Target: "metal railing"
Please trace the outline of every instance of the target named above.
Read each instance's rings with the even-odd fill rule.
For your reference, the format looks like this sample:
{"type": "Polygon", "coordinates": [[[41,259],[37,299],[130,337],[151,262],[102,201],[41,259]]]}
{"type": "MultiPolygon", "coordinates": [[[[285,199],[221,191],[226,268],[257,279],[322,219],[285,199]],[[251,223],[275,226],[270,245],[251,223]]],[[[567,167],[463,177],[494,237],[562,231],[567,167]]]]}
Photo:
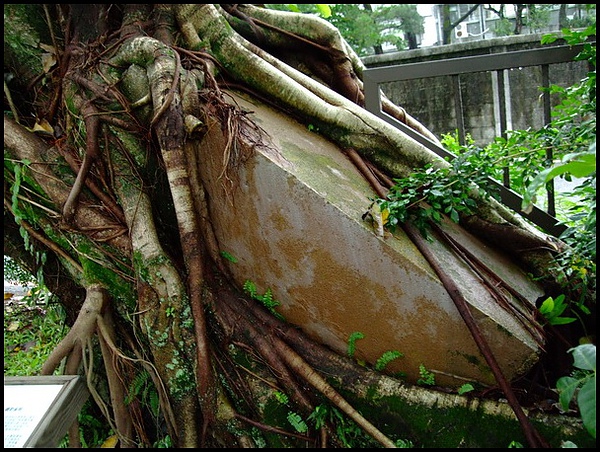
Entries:
{"type": "MultiPolygon", "coordinates": [[[[455,105],[459,140],[464,143],[465,132],[462,100],[460,94],[460,75],[481,72],[497,71],[500,84],[504,79],[503,72],[509,69],[532,66],[540,66],[542,71],[542,82],[544,87],[549,87],[549,64],[572,62],[577,54],[582,50],[583,44],[574,46],[560,46],[537,49],[432,61],[364,69],[363,74],[365,108],[369,111],[400,130],[441,157],[452,159],[457,157],[450,152],[386,113],[382,111],[380,84],[384,83],[441,76],[452,76],[455,92],[455,105]]],[[[502,203],[526,218],[546,232],[557,237],[567,228],[555,218],[554,201],[554,189],[552,183],[548,191],[548,211],[544,211],[536,206],[528,213],[521,211],[522,197],[511,189],[507,170],[502,184],[491,178],[490,183],[498,188],[502,203]]],[[[543,95],[544,120],[546,124],[550,122],[550,94],[544,90],[543,95]]],[[[506,111],[500,107],[500,128],[503,135],[507,131],[506,111]]],[[[503,86],[499,86],[498,93],[500,106],[505,103],[503,86]]],[[[551,153],[546,157],[552,159],[551,153]]]]}

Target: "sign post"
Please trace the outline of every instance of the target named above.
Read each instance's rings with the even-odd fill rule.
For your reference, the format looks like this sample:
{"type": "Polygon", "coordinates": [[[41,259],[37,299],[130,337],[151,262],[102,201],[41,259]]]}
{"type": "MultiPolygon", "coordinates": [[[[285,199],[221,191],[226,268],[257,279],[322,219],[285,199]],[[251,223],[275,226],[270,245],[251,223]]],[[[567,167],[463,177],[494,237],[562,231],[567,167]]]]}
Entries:
{"type": "Polygon", "coordinates": [[[78,375],[50,376],[16,377],[4,377],[4,448],[41,447],[57,447],[60,441],[67,433],[89,395],[84,381],[78,375]]]}

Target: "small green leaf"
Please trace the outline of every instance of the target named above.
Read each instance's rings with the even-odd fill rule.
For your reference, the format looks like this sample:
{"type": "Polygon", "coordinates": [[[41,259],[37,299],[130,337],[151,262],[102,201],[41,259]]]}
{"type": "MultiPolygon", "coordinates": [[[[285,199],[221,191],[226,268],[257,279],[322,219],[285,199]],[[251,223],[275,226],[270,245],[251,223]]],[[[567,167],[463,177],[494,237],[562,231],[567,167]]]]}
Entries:
{"type": "Polygon", "coordinates": [[[236,259],[233,255],[226,251],[221,251],[220,254],[221,256],[230,261],[233,263],[237,263],[237,257],[236,259]]]}
{"type": "Polygon", "coordinates": [[[404,356],[401,352],[393,350],[395,351],[386,351],[377,361],[374,366],[377,371],[383,371],[388,364],[393,360],[398,358],[404,356]]]}
{"type": "Polygon", "coordinates": [[[562,377],[557,381],[556,386],[557,390],[559,394],[559,402],[563,411],[568,411],[570,403],[572,399],[579,384],[578,380],[572,377],[566,376],[568,377],[562,377]]]}
{"type": "Polygon", "coordinates": [[[330,6],[327,4],[317,4],[315,5],[319,13],[322,17],[326,19],[330,17],[332,14],[330,6]]]}
{"type": "Polygon", "coordinates": [[[296,431],[300,433],[305,433],[308,429],[307,425],[306,424],[298,414],[290,411],[288,414],[287,418],[289,423],[293,426],[296,431]]]}
{"type": "Polygon", "coordinates": [[[348,342],[348,355],[349,357],[353,357],[355,352],[355,344],[356,340],[361,339],[365,337],[363,333],[359,332],[352,332],[350,336],[348,342]]]}
{"type": "Polygon", "coordinates": [[[458,393],[460,395],[473,391],[474,389],[473,385],[469,383],[465,383],[467,384],[464,384],[459,388],[458,393]]]}
{"type": "Polygon", "coordinates": [[[287,395],[279,391],[275,391],[275,396],[279,403],[284,404],[284,405],[288,403],[289,399],[287,395]]]}
{"type": "Polygon", "coordinates": [[[460,221],[458,212],[453,208],[450,213],[450,217],[453,222],[458,223],[460,221]]]}

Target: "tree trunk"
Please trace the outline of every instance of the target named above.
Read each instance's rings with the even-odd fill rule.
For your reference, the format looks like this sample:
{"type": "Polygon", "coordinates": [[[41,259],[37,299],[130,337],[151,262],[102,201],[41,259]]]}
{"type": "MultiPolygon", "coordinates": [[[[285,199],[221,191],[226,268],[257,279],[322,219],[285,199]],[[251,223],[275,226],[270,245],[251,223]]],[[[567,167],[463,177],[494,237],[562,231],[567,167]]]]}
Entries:
{"type": "MultiPolygon", "coordinates": [[[[225,95],[224,88],[246,92],[319,131],[342,149],[352,148],[390,177],[401,177],[428,163],[445,164],[398,131],[363,111],[362,64],[333,26],[313,16],[279,12],[249,5],[188,4],[184,5],[103,5],[15,5],[5,10],[5,74],[16,75],[5,87],[13,98],[4,119],[5,171],[5,252],[33,272],[41,266],[30,249],[47,256],[43,269],[45,283],[67,308],[70,332],[44,365],[42,374],[52,374],[66,357],[68,372],[85,374],[94,399],[119,437],[120,447],[150,447],[168,436],[175,447],[348,447],[347,438],[339,432],[351,422],[366,433],[353,443],[354,447],[394,447],[404,434],[382,419],[368,420],[346,400],[350,393],[381,385],[391,377],[366,368],[306,338],[296,327],[269,315],[258,301],[228,279],[227,260],[220,250],[208,211],[197,148],[209,124],[218,124],[229,141],[223,148],[205,150],[223,161],[222,181],[225,188],[236,179],[228,177],[251,156],[240,152],[239,137],[263,145],[258,126],[225,95]],[[284,421],[295,413],[305,420],[320,406],[328,407],[321,421],[294,430],[284,421]],[[160,409],[155,414],[139,389],[141,382],[148,383],[160,409]],[[88,368],[83,357],[91,353],[104,365],[88,368]],[[48,20],[29,21],[28,11],[48,20]],[[109,395],[90,384],[96,380],[109,395]],[[351,384],[333,387],[337,379],[351,384]]],[[[523,252],[547,243],[502,206],[482,202],[477,216],[464,221],[483,237],[512,244],[515,258],[537,275],[546,272],[550,254],[523,252]]],[[[437,139],[401,108],[384,101],[386,111],[433,140],[437,139]]]]}
{"type": "Polygon", "coordinates": [[[525,4],[516,4],[514,5],[515,9],[515,24],[514,31],[513,31],[515,35],[519,35],[522,34],[522,30],[524,25],[524,21],[523,14],[525,10],[526,12],[527,5],[525,4]]]}

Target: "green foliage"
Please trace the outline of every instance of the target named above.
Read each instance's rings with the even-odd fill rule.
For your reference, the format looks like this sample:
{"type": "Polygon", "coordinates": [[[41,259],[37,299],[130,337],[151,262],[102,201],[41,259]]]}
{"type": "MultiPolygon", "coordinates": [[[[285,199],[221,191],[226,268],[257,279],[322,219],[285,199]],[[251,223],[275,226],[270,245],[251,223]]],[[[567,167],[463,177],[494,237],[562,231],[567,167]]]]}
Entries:
{"type": "Polygon", "coordinates": [[[524,211],[529,211],[531,206],[535,201],[537,193],[541,188],[545,187],[547,183],[559,176],[563,177],[568,176],[572,176],[578,178],[586,178],[592,176],[596,171],[596,147],[594,142],[590,146],[589,151],[573,153],[563,156],[561,161],[542,171],[535,177],[527,187],[524,196],[522,207],[524,211]]]}
{"type": "Polygon", "coordinates": [[[265,4],[264,6],[269,9],[284,11],[289,11],[299,13],[308,13],[317,14],[325,19],[329,18],[332,14],[330,5],[324,4],[265,4]]]}
{"type": "Polygon", "coordinates": [[[158,420],[160,413],[160,402],[158,393],[151,379],[151,377],[148,371],[145,369],[138,373],[130,384],[124,404],[128,405],[134,401],[138,397],[144,405],[148,406],[154,417],[158,420]]]}
{"type": "Polygon", "coordinates": [[[165,437],[158,440],[154,443],[152,447],[155,448],[172,448],[173,446],[172,441],[169,435],[166,435],[165,437]]]}
{"type": "Polygon", "coordinates": [[[530,30],[534,32],[538,32],[542,29],[547,26],[550,21],[550,13],[553,7],[553,4],[529,4],[527,9],[527,13],[524,17],[524,25],[530,28],[530,30]]]}
{"type": "Polygon", "coordinates": [[[19,264],[8,256],[4,255],[4,280],[11,283],[23,286],[36,282],[31,274],[27,271],[22,268],[19,264]]]}
{"type": "Polygon", "coordinates": [[[465,383],[467,384],[463,384],[459,389],[457,394],[462,395],[472,391],[475,389],[473,385],[469,383],[465,383]]]}
{"type": "Polygon", "coordinates": [[[165,313],[166,317],[171,318],[175,317],[175,313],[176,311],[174,307],[170,306],[165,309],[165,313]]]}
{"type": "Polygon", "coordinates": [[[355,353],[356,347],[356,341],[365,337],[363,333],[359,332],[352,332],[348,340],[348,348],[347,353],[349,357],[353,358],[355,353]]]}
{"type": "MultiPolygon", "coordinates": [[[[430,165],[416,171],[407,178],[396,179],[386,198],[376,200],[382,212],[387,210],[389,214],[386,225],[391,230],[410,219],[426,238],[430,222],[438,223],[444,214],[454,221],[459,221],[460,217],[472,213],[475,203],[473,194],[484,199],[497,196],[487,181],[488,177],[502,182],[505,174],[509,176],[511,189],[523,195],[522,210],[526,212],[531,209],[542,192],[546,194],[549,182],[556,178],[579,183],[571,191],[556,195],[557,217],[567,228],[560,238],[567,245],[555,258],[555,273],[569,294],[566,304],[585,314],[591,313],[589,303],[596,286],[596,134],[596,46],[586,42],[575,60],[586,61],[593,68],[584,79],[570,87],[550,86],[547,90],[560,101],[553,109],[551,122],[538,130],[509,130],[504,137],[497,137],[483,149],[476,146],[468,135],[464,146],[460,144],[456,134],[443,135],[442,144],[456,156],[449,168],[439,169],[430,165]]],[[[595,24],[583,31],[563,30],[562,35],[569,45],[581,43],[595,34],[595,24]]],[[[553,35],[543,37],[542,43],[550,43],[559,38],[553,35]]],[[[542,199],[539,207],[544,208],[542,199]]],[[[555,315],[552,321],[559,321],[555,315]]]]}
{"type": "MultiPolygon", "coordinates": [[[[389,363],[395,359],[404,356],[401,352],[394,350],[384,352],[380,358],[378,358],[374,366],[375,370],[380,372],[384,370],[389,363]]],[[[348,346],[347,353],[350,358],[354,357],[356,349],[356,341],[365,337],[363,333],[359,332],[353,332],[349,337],[348,342],[348,346]]],[[[399,377],[403,377],[406,375],[402,372],[398,372],[395,376],[399,377]]],[[[364,366],[366,364],[362,361],[358,361],[359,364],[364,366]]]]}
{"type": "Polygon", "coordinates": [[[47,258],[46,253],[35,249],[33,244],[30,240],[29,233],[22,225],[22,221],[26,220],[32,225],[37,223],[38,214],[32,204],[20,202],[20,191],[33,191],[41,194],[41,190],[37,184],[31,176],[30,161],[24,160],[17,162],[7,159],[5,153],[5,158],[4,162],[5,168],[5,180],[10,185],[11,197],[11,209],[14,215],[14,220],[19,226],[19,232],[23,240],[24,249],[29,252],[33,256],[38,267],[38,274],[34,275],[37,280],[39,285],[43,286],[43,267],[47,258]]]}
{"type": "Polygon", "coordinates": [[[415,4],[403,4],[379,5],[371,9],[362,4],[333,4],[331,8],[331,16],[326,19],[336,27],[344,38],[360,57],[374,53],[376,47],[388,44],[393,46],[398,50],[403,50],[407,48],[403,35],[410,33],[417,35],[424,31],[424,18],[418,14],[415,4]]]}
{"type": "Polygon", "coordinates": [[[431,372],[427,370],[423,364],[420,364],[419,369],[420,378],[417,380],[417,384],[425,385],[429,386],[433,386],[436,384],[435,381],[435,375],[431,372]]]}
{"type": "Polygon", "coordinates": [[[566,18],[566,26],[571,29],[582,28],[590,27],[595,25],[596,16],[595,12],[596,8],[596,4],[577,4],[580,14],[574,14],[572,18],[566,18]],[[585,11],[585,13],[581,15],[581,11],[585,11]]]}
{"type": "Polygon", "coordinates": [[[505,18],[501,18],[494,23],[494,35],[498,37],[505,36],[509,36],[513,34],[514,30],[514,25],[509,19],[505,18]]]}
{"type": "MultiPolygon", "coordinates": [[[[492,156],[486,153],[484,149],[477,147],[471,141],[451,163],[449,168],[436,168],[431,163],[415,170],[409,177],[393,179],[395,183],[385,199],[380,198],[375,200],[379,205],[381,211],[388,211],[386,227],[392,230],[409,219],[425,237],[429,237],[428,231],[430,222],[440,224],[443,214],[458,223],[461,215],[471,215],[476,205],[475,196],[486,198],[498,195],[488,178],[497,174],[498,168],[492,156]]],[[[445,141],[453,148],[455,139],[447,136],[445,141]]]]}
{"type": "MultiPolygon", "coordinates": [[[[289,410],[287,413],[287,419],[289,423],[294,429],[297,433],[306,433],[308,430],[308,426],[299,414],[293,411],[289,410]]],[[[275,391],[274,394],[276,401],[280,404],[284,406],[289,406],[289,398],[286,394],[279,391],[275,391]]]]}
{"type": "Polygon", "coordinates": [[[4,316],[4,376],[34,376],[39,374],[44,363],[52,351],[68,331],[65,321],[64,309],[50,295],[46,289],[40,288],[35,288],[26,296],[20,300],[5,301],[4,316]]]}
{"type": "Polygon", "coordinates": [[[308,427],[301,417],[301,416],[296,413],[289,411],[287,417],[288,421],[294,428],[298,433],[304,433],[308,431],[308,427]]]}
{"type": "Polygon", "coordinates": [[[539,309],[539,311],[550,325],[561,325],[574,322],[577,318],[565,317],[560,317],[569,305],[565,301],[565,295],[561,294],[555,298],[549,297],[543,302],[539,309]]]}
{"type": "MultiPolygon", "coordinates": [[[[84,404],[78,416],[79,430],[79,435],[82,448],[97,448],[102,447],[106,440],[114,434],[108,423],[104,420],[102,415],[97,411],[97,407],[90,397],[84,404]]],[[[68,436],[66,436],[60,444],[61,448],[68,448],[68,436]]]]}
{"type": "Polygon", "coordinates": [[[397,448],[413,448],[415,447],[413,443],[409,440],[397,439],[395,442],[397,448]]]}
{"type": "Polygon", "coordinates": [[[319,429],[328,423],[335,426],[337,436],[345,447],[350,448],[374,447],[373,440],[352,420],[346,416],[335,407],[326,404],[322,404],[315,407],[314,411],[309,415],[308,420],[314,423],[315,429],[319,429]]]}
{"type": "Polygon", "coordinates": [[[332,6],[332,14],[328,21],[334,25],[352,48],[359,56],[363,56],[373,52],[373,48],[381,43],[379,30],[372,13],[365,9],[359,4],[336,4],[332,6]]]}
{"type": "Polygon", "coordinates": [[[320,16],[326,19],[330,17],[332,13],[331,11],[331,7],[329,5],[325,4],[315,4],[315,6],[320,16]]]}
{"type": "MultiPolygon", "coordinates": [[[[43,286],[34,286],[23,299],[5,300],[4,313],[4,376],[35,376],[40,375],[41,369],[50,354],[65,336],[69,330],[65,322],[66,315],[62,306],[58,303],[53,295],[43,286]]],[[[80,439],[82,447],[100,447],[112,433],[106,422],[100,420],[102,416],[97,410],[96,404],[87,400],[78,416],[80,439]]],[[[9,280],[17,283],[26,282],[31,282],[31,276],[27,277],[23,270],[18,267],[17,274],[10,274],[9,280]]],[[[68,447],[68,435],[60,441],[59,447],[64,448],[68,447]]],[[[62,374],[60,366],[54,374],[62,374]]],[[[7,260],[5,255],[5,264],[7,260]]]]}
{"type": "Polygon", "coordinates": [[[563,411],[568,411],[571,402],[575,399],[585,428],[593,438],[596,438],[596,346],[593,344],[582,344],[569,350],[569,352],[573,354],[575,371],[569,376],[561,377],[557,382],[557,390],[559,394],[559,402],[563,411]]]}
{"type": "Polygon", "coordinates": [[[289,400],[288,396],[286,394],[279,391],[275,391],[275,393],[274,393],[276,398],[279,403],[286,405],[288,404],[289,400]]]}
{"type": "Polygon", "coordinates": [[[388,364],[395,359],[404,356],[401,352],[393,350],[395,351],[387,351],[376,361],[375,366],[375,370],[379,371],[383,371],[388,364]]]}
{"type": "Polygon", "coordinates": [[[222,257],[228,260],[233,263],[237,263],[237,258],[230,253],[226,251],[221,251],[220,254],[222,257]]]}
{"type": "MultiPolygon", "coordinates": [[[[373,438],[365,433],[354,421],[345,415],[335,407],[327,404],[322,404],[315,407],[314,411],[310,414],[307,420],[314,424],[314,428],[317,430],[328,424],[335,426],[336,434],[346,448],[373,448],[380,447],[380,444],[375,442],[373,438]]],[[[395,440],[397,447],[404,448],[409,448],[414,447],[411,441],[400,439],[395,440]]]]}
{"type": "Polygon", "coordinates": [[[243,287],[244,291],[253,299],[262,303],[273,315],[281,320],[285,320],[283,316],[274,309],[279,306],[280,306],[280,302],[274,299],[272,293],[271,288],[267,288],[267,289],[263,295],[258,294],[257,289],[255,283],[249,280],[245,280],[243,287]]]}

